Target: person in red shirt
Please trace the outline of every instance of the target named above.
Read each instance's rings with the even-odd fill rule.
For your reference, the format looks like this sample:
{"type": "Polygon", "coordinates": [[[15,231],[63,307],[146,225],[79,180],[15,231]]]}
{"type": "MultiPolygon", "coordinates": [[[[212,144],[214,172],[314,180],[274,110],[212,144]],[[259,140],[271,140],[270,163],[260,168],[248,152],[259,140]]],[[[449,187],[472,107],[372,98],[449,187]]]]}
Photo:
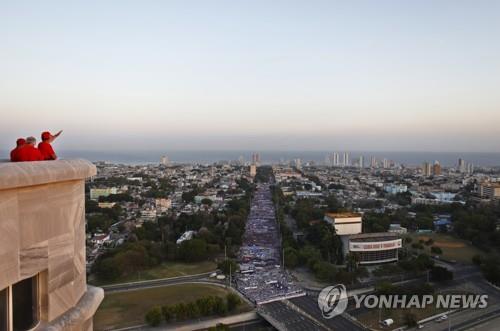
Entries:
{"type": "Polygon", "coordinates": [[[36,138],[32,137],[28,137],[26,140],[26,144],[20,149],[18,154],[19,160],[20,162],[35,161],[42,161],[43,157],[39,150],[35,147],[36,143],[36,138]]]}
{"type": "Polygon", "coordinates": [[[62,130],[57,133],[58,134],[53,135],[49,132],[47,131],[42,133],[41,136],[42,142],[38,143],[38,148],[40,151],[42,155],[44,160],[56,160],[57,156],[52,147],[51,144],[62,132],[62,130]]]}
{"type": "Polygon", "coordinates": [[[19,138],[16,142],[16,148],[13,149],[10,153],[10,158],[11,162],[19,162],[19,152],[22,147],[26,144],[26,140],[23,138],[19,138]]]}

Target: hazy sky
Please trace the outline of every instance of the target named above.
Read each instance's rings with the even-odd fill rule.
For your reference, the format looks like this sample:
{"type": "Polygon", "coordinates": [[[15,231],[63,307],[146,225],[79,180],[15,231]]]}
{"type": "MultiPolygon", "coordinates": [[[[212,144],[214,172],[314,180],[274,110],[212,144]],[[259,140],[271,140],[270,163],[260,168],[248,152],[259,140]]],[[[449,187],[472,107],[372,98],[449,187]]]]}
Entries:
{"type": "Polygon", "coordinates": [[[65,130],[57,144],[59,148],[73,149],[142,148],[173,150],[178,149],[313,149],[469,151],[500,151],[500,1],[181,1],[0,1],[0,149],[8,149],[17,136],[38,135],[43,130],[65,130]]]}

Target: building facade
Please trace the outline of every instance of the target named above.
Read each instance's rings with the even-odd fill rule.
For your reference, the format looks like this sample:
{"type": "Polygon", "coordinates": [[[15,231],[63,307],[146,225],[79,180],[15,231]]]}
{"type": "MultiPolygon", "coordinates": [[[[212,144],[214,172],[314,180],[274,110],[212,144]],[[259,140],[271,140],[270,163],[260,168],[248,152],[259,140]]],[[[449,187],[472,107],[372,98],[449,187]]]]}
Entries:
{"type": "Polygon", "coordinates": [[[500,199],[500,183],[493,183],[485,182],[487,183],[482,183],[479,187],[479,193],[482,198],[484,198],[492,200],[496,200],[500,199]]]}
{"type": "MultiPolygon", "coordinates": [[[[356,256],[356,259],[360,265],[365,265],[385,263],[394,262],[398,261],[398,251],[402,246],[402,240],[397,233],[383,232],[385,233],[371,233],[352,235],[348,237],[347,248],[347,253],[350,253],[356,256]]],[[[346,249],[346,245],[344,245],[344,249],[346,249]]]]}
{"type": "Polygon", "coordinates": [[[362,232],[362,215],[357,213],[350,213],[348,212],[344,213],[326,213],[323,219],[334,227],[337,235],[341,236],[345,235],[358,234],[362,232]]]}
{"type": "Polygon", "coordinates": [[[96,174],[95,166],[84,160],[59,160],[51,161],[12,163],[0,163],[0,331],[47,330],[93,330],[93,316],[104,296],[103,289],[88,286],[86,282],[85,235],[85,199],[84,195],[85,179],[96,174]]]}
{"type": "Polygon", "coordinates": [[[398,251],[402,246],[402,240],[397,232],[372,233],[362,233],[362,214],[345,212],[343,213],[325,213],[324,220],[333,226],[342,243],[343,255],[351,254],[355,256],[357,262],[362,265],[366,265],[393,262],[398,261],[398,251]]]}
{"type": "Polygon", "coordinates": [[[99,200],[99,197],[107,197],[112,194],[116,194],[118,193],[118,189],[116,187],[112,187],[110,188],[92,188],[90,191],[90,199],[95,201],[99,200]]]}
{"type": "Polygon", "coordinates": [[[255,177],[257,172],[256,169],[257,169],[255,164],[251,164],[250,167],[250,171],[249,169],[250,175],[251,177],[255,177]]]}

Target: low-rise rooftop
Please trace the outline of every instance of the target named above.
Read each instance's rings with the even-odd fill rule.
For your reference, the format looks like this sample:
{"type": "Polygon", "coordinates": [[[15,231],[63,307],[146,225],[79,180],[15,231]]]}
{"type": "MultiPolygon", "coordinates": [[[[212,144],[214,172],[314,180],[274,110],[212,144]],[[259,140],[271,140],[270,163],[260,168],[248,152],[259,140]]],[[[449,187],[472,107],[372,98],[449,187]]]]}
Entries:
{"type": "Polygon", "coordinates": [[[350,212],[341,212],[337,213],[326,213],[325,215],[333,219],[342,218],[347,218],[362,217],[362,214],[358,213],[350,212]]]}
{"type": "Polygon", "coordinates": [[[387,232],[383,232],[381,233],[366,233],[351,235],[349,236],[349,240],[352,242],[372,242],[390,240],[394,240],[399,238],[399,235],[396,233],[387,232]]]}

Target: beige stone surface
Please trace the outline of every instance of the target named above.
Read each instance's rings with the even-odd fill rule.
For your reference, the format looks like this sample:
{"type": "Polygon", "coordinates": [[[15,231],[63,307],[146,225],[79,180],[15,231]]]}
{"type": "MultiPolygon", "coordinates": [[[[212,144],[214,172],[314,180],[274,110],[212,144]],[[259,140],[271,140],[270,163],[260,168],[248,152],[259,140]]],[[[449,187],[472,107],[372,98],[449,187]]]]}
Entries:
{"type": "Polygon", "coordinates": [[[56,319],[53,320],[50,324],[39,327],[36,331],[43,330],[58,331],[62,330],[71,331],[91,331],[93,327],[93,321],[92,319],[100,303],[104,297],[104,291],[100,288],[89,286],[85,289],[85,293],[80,300],[76,303],[74,307],[70,309],[56,319]]]}
{"type": "Polygon", "coordinates": [[[28,248],[22,249],[19,251],[20,273],[20,277],[22,279],[31,277],[48,268],[48,241],[41,241],[32,246],[28,248]]]}
{"type": "Polygon", "coordinates": [[[57,160],[55,161],[23,162],[10,163],[12,162],[0,162],[0,190],[11,188],[17,188],[27,186],[33,186],[43,184],[73,180],[79,180],[96,175],[96,167],[91,163],[85,160],[57,160]]]}
{"type": "Polygon", "coordinates": [[[19,224],[17,221],[17,214],[18,206],[17,193],[14,191],[0,191],[0,289],[7,287],[12,279],[20,279],[19,253],[19,239],[19,224]]]}
{"type": "Polygon", "coordinates": [[[80,321],[67,324],[67,330],[87,330],[92,328],[92,315],[102,299],[102,295],[87,295],[85,260],[85,215],[84,182],[87,177],[95,175],[96,167],[86,160],[63,160],[59,161],[12,163],[0,163],[0,290],[23,279],[39,274],[44,275],[40,277],[42,292],[42,325],[50,329],[52,322],[78,308],[80,321]],[[92,307],[93,311],[86,311],[78,305],[85,296],[88,307],[92,307]],[[88,303],[89,298],[93,298],[98,301],[88,303]]]}

